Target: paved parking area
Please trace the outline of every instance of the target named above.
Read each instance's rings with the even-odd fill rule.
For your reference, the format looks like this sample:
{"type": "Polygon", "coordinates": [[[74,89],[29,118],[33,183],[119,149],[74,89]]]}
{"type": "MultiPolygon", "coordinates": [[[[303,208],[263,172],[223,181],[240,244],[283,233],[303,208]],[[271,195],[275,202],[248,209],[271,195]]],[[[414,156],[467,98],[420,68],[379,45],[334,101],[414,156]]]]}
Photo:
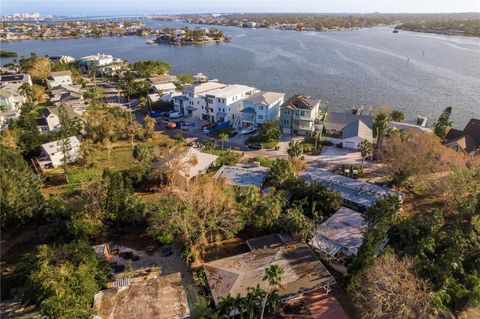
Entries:
{"type": "Polygon", "coordinates": [[[362,160],[360,151],[338,148],[335,146],[324,146],[320,155],[314,156],[305,155],[305,162],[312,166],[316,166],[319,164],[327,164],[325,165],[334,164],[361,164],[362,160]]]}

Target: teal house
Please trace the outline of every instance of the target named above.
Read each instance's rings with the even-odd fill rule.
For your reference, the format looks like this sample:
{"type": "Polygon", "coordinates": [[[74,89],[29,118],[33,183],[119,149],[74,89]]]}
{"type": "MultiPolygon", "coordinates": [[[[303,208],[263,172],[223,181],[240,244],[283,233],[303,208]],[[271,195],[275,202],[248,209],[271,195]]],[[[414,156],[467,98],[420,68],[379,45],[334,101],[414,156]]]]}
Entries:
{"type": "Polygon", "coordinates": [[[275,120],[279,118],[280,112],[280,107],[284,102],[285,93],[281,93],[260,91],[243,100],[243,106],[241,112],[242,121],[241,122],[242,127],[257,126],[269,120],[275,120]]]}

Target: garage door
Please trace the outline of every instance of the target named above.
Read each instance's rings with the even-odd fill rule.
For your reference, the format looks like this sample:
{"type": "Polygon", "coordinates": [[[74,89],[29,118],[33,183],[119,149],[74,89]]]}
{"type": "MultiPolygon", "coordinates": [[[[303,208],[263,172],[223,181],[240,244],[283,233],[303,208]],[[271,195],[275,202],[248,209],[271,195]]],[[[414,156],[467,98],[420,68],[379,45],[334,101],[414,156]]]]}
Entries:
{"type": "Polygon", "coordinates": [[[283,134],[291,134],[291,129],[287,128],[283,128],[283,134]]]}
{"type": "Polygon", "coordinates": [[[343,147],[346,148],[354,149],[355,147],[355,143],[353,142],[343,142],[343,147]]]}

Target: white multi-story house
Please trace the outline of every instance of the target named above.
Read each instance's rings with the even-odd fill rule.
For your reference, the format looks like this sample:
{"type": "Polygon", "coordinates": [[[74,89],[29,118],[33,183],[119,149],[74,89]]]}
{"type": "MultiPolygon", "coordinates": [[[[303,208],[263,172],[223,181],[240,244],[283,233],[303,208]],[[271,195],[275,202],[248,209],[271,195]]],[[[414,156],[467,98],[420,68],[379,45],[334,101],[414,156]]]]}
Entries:
{"type": "Polygon", "coordinates": [[[87,67],[91,62],[95,67],[102,66],[106,66],[112,64],[114,61],[113,56],[104,54],[97,53],[96,55],[92,55],[83,57],[80,60],[80,64],[83,66],[87,67]]]}
{"type": "Polygon", "coordinates": [[[220,123],[228,121],[235,127],[240,125],[242,108],[243,106],[242,101],[258,91],[257,89],[248,86],[235,84],[236,85],[231,85],[218,89],[209,91],[204,94],[205,107],[202,107],[202,118],[210,120],[216,123],[220,123]]]}
{"type": "Polygon", "coordinates": [[[18,84],[8,84],[3,86],[0,90],[0,130],[6,127],[9,120],[18,118],[20,115],[21,108],[23,104],[26,100],[24,96],[19,93],[17,89],[18,84]]]}
{"type": "Polygon", "coordinates": [[[58,88],[67,85],[72,85],[73,83],[72,78],[72,74],[70,70],[68,70],[64,71],[52,72],[47,80],[47,85],[49,89],[50,90],[58,88]]]}
{"type": "Polygon", "coordinates": [[[39,164],[42,166],[46,166],[57,167],[62,165],[64,161],[64,155],[68,155],[66,161],[68,163],[74,162],[78,158],[80,149],[80,141],[75,135],[64,140],[58,140],[53,142],[47,143],[42,145],[42,155],[39,159],[39,164]]]}
{"type": "Polygon", "coordinates": [[[201,84],[185,86],[182,91],[182,95],[174,98],[174,107],[175,111],[183,115],[196,117],[200,118],[205,108],[205,98],[204,94],[209,91],[210,91],[226,87],[227,85],[216,82],[206,82],[201,84]]]}

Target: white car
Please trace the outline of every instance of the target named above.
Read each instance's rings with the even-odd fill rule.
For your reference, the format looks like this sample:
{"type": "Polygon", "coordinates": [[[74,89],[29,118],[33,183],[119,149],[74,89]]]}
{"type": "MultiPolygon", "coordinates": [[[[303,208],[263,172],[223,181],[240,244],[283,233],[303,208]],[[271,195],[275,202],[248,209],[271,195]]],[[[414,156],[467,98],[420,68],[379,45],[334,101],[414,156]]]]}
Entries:
{"type": "Polygon", "coordinates": [[[182,115],[181,114],[177,112],[172,112],[174,113],[170,113],[169,116],[170,119],[174,119],[182,117],[182,115]]]}
{"type": "Polygon", "coordinates": [[[241,131],[240,133],[243,135],[249,134],[254,132],[258,129],[257,128],[252,126],[253,127],[249,127],[242,130],[241,131]]]}

